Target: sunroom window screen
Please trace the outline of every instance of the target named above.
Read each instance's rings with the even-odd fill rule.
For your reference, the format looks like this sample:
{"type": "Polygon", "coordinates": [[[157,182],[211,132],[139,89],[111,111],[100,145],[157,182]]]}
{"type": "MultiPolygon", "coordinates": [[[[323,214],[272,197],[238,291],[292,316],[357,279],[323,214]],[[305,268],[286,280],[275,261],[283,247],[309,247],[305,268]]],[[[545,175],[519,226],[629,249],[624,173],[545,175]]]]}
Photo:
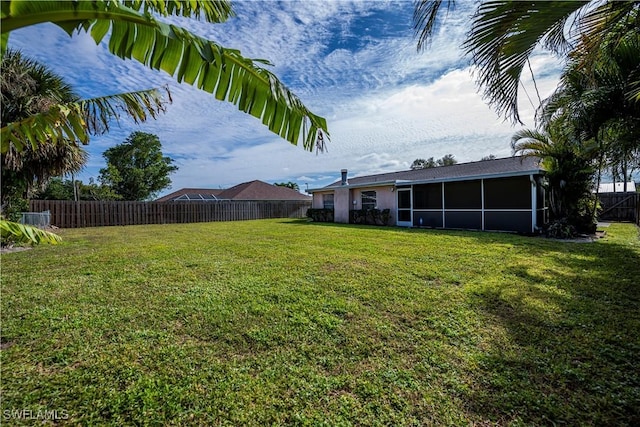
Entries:
{"type": "Polygon", "coordinates": [[[361,199],[362,209],[372,209],[376,208],[377,203],[376,196],[376,192],[374,191],[363,191],[361,194],[361,199]]]}

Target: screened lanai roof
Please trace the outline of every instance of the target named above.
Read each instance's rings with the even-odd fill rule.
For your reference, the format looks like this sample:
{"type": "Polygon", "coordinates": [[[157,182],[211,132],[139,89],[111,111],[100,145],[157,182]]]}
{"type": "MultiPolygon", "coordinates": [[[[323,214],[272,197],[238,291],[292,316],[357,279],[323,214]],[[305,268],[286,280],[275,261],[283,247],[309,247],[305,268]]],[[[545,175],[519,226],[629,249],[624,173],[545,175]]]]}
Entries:
{"type": "Polygon", "coordinates": [[[178,201],[180,200],[191,201],[199,201],[220,200],[213,194],[191,193],[187,193],[179,196],[172,200],[178,201]]]}
{"type": "Polygon", "coordinates": [[[159,202],[174,201],[212,201],[220,199],[220,194],[225,190],[223,189],[184,188],[155,200],[159,202]]]}

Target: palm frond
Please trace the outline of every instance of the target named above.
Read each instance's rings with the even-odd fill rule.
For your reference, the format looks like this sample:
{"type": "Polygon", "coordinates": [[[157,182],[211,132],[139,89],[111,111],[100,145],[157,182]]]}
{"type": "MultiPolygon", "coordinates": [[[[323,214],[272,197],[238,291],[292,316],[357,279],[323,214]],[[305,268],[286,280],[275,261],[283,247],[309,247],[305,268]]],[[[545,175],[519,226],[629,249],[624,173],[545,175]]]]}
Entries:
{"type": "Polygon", "coordinates": [[[637,33],[640,26],[640,4],[638,1],[626,0],[624,1],[608,1],[600,3],[578,15],[577,22],[574,33],[580,39],[580,43],[583,45],[581,50],[586,53],[582,58],[582,66],[590,68],[597,58],[599,48],[606,38],[611,38],[613,33],[618,41],[630,33],[637,33]]]}
{"type": "Polygon", "coordinates": [[[521,129],[514,134],[511,139],[511,146],[514,155],[519,154],[529,156],[543,157],[544,153],[548,152],[551,142],[548,136],[544,133],[537,130],[525,129],[521,129]]]}
{"type": "Polygon", "coordinates": [[[274,74],[256,64],[264,61],[247,59],[236,50],[224,48],[213,42],[195,35],[183,28],[159,22],[149,14],[142,14],[115,1],[105,2],[80,0],[75,2],[11,2],[11,14],[3,19],[2,32],[41,22],[54,22],[71,34],[75,31],[87,31],[98,44],[110,33],[108,47],[111,53],[125,59],[134,59],[151,68],[167,72],[179,82],[184,82],[215,95],[216,99],[231,102],[242,111],[259,119],[273,132],[296,146],[301,139],[304,148],[310,151],[314,149],[324,149],[324,135],[328,136],[326,120],[308,110],[296,95],[280,82],[274,74]]]}
{"type": "Polygon", "coordinates": [[[59,235],[40,229],[36,227],[0,219],[0,233],[3,241],[7,240],[11,240],[17,243],[23,243],[36,244],[45,243],[56,244],[62,241],[59,235]]]}
{"type": "Polygon", "coordinates": [[[208,22],[213,23],[220,23],[224,22],[229,18],[235,16],[230,2],[225,0],[198,0],[186,1],[164,0],[125,0],[121,3],[126,6],[137,11],[142,10],[147,13],[153,12],[165,16],[179,16],[198,19],[203,18],[208,22]]]}
{"type": "Polygon", "coordinates": [[[107,96],[70,103],[53,105],[47,112],[32,115],[23,120],[7,124],[0,129],[0,153],[7,153],[12,144],[19,153],[27,143],[35,150],[40,143],[47,142],[54,144],[63,141],[79,141],[84,144],[88,143],[89,135],[104,132],[108,129],[110,120],[114,119],[118,120],[121,114],[125,114],[136,122],[143,122],[150,116],[154,118],[165,109],[165,102],[162,98],[160,90],[156,89],[107,96]]]}
{"type": "Polygon", "coordinates": [[[484,96],[499,114],[509,118],[514,122],[519,122],[518,105],[518,86],[524,66],[534,48],[549,32],[557,38],[558,22],[564,21],[587,2],[581,1],[572,2],[558,1],[543,2],[502,0],[484,2],[479,7],[473,19],[472,26],[464,46],[466,53],[472,57],[473,62],[477,67],[477,82],[483,89],[484,96]]]}
{"type": "MultiPolygon", "coordinates": [[[[430,43],[432,37],[440,22],[441,7],[444,2],[443,0],[420,0],[416,2],[414,10],[413,18],[415,34],[418,39],[417,46],[417,51],[423,51],[430,43]]],[[[453,10],[455,6],[455,0],[447,0],[446,5],[446,12],[453,10]]]]}
{"type": "Polygon", "coordinates": [[[165,87],[147,90],[131,92],[83,100],[79,102],[82,111],[85,118],[88,130],[90,134],[106,133],[109,129],[109,124],[111,120],[120,120],[122,114],[130,118],[137,124],[146,121],[150,117],[154,119],[161,113],[165,113],[167,104],[172,102],[171,95],[168,87],[165,87]],[[167,101],[163,96],[161,89],[163,89],[167,97],[167,101]]]}

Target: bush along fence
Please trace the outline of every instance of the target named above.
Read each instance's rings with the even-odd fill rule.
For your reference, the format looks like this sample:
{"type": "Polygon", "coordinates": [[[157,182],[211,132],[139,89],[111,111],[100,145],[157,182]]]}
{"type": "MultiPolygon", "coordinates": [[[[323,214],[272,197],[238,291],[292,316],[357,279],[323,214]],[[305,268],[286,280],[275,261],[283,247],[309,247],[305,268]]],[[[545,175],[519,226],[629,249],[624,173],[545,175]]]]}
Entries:
{"type": "Polygon", "coordinates": [[[226,200],[206,202],[146,202],[124,201],[80,201],[32,200],[29,207],[32,212],[50,211],[50,224],[62,228],[73,228],[107,226],[183,223],[224,221],[234,221],[277,218],[304,218],[305,214],[311,203],[306,201],[230,201],[226,200]]]}
{"type": "Polygon", "coordinates": [[[630,221],[640,225],[640,193],[603,193],[599,195],[600,204],[602,209],[599,215],[599,220],[610,221],[630,221]]]}

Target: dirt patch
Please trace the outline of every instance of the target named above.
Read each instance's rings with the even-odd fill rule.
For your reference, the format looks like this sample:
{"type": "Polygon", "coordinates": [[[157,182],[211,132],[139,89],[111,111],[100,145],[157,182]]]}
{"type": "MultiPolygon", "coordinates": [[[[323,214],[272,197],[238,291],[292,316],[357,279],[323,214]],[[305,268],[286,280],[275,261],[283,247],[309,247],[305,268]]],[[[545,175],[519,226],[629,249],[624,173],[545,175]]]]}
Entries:
{"type": "Polygon", "coordinates": [[[594,234],[586,235],[582,235],[574,238],[566,239],[556,239],[551,238],[549,239],[562,242],[579,243],[591,243],[596,241],[602,238],[606,237],[606,231],[598,231],[594,234]]]}
{"type": "Polygon", "coordinates": [[[32,249],[32,247],[10,246],[12,247],[2,247],[0,250],[0,254],[5,254],[24,251],[32,249]]]}

